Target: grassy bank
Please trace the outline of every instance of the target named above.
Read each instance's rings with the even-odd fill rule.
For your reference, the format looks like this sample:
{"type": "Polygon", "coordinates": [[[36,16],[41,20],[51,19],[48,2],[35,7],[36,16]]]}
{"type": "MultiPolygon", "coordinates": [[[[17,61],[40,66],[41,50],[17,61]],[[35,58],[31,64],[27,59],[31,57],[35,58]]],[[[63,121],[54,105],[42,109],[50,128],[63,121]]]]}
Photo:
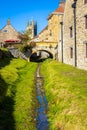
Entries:
{"type": "Polygon", "coordinates": [[[35,99],[36,97],[35,93],[34,76],[36,70],[37,64],[33,63],[29,63],[24,60],[20,59],[16,59],[8,60],[4,59],[3,61],[0,61],[0,82],[0,103],[0,130],[35,130],[35,124],[34,120],[35,112],[36,101],[35,99]]]}
{"type": "Polygon", "coordinates": [[[60,63],[56,62],[58,61],[53,61],[49,60],[42,63],[41,70],[41,72],[44,77],[44,87],[48,102],[49,109],[48,114],[50,125],[50,130],[87,130],[87,71],[77,69],[71,66],[60,63]]]}

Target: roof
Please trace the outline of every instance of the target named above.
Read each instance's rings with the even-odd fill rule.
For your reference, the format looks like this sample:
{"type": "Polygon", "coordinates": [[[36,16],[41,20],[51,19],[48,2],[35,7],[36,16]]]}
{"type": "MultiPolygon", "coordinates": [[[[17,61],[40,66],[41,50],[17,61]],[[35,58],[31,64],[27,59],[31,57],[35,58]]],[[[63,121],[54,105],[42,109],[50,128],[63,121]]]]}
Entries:
{"type": "Polygon", "coordinates": [[[52,16],[53,15],[63,14],[64,12],[65,6],[65,2],[61,2],[58,8],[53,12],[49,15],[47,19],[49,20],[52,16]]]}
{"type": "Polygon", "coordinates": [[[46,26],[45,26],[43,30],[38,34],[40,34],[44,31],[48,29],[48,25],[46,26]]]}
{"type": "Polygon", "coordinates": [[[65,3],[61,3],[60,6],[53,12],[57,12],[64,13],[65,3]]]}
{"type": "Polygon", "coordinates": [[[16,43],[20,41],[19,35],[20,33],[16,31],[14,27],[11,25],[10,20],[9,18],[7,21],[7,25],[3,27],[0,31],[0,42],[11,43],[11,42],[15,42],[16,43]]]}

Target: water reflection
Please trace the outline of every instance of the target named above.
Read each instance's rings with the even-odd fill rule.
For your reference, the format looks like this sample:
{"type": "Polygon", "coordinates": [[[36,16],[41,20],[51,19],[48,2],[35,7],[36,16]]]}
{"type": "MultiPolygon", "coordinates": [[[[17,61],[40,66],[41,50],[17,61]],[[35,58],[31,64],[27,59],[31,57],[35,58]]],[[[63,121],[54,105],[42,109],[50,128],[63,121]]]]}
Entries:
{"type": "Polygon", "coordinates": [[[47,111],[48,104],[46,98],[45,94],[44,93],[44,89],[43,91],[42,84],[43,79],[44,78],[40,77],[40,71],[39,73],[40,69],[38,65],[37,74],[37,79],[36,83],[37,91],[37,99],[39,103],[39,108],[37,110],[38,115],[37,116],[37,130],[49,130],[48,125],[49,127],[49,124],[46,113],[47,111]]]}

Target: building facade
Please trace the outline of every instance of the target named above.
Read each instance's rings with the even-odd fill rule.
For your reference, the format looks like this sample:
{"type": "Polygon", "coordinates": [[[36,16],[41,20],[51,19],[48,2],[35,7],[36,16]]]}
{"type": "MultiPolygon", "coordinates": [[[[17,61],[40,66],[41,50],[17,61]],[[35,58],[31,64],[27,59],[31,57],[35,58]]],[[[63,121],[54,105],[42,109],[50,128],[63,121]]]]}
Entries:
{"type": "Polygon", "coordinates": [[[61,2],[58,8],[49,15],[47,19],[48,20],[48,24],[38,35],[38,36],[33,39],[36,43],[38,47],[38,45],[44,46],[55,47],[56,47],[59,42],[60,27],[60,22],[62,21],[63,17],[64,10],[65,4],[64,2],[61,2]]]}
{"type": "Polygon", "coordinates": [[[19,33],[20,32],[17,32],[14,28],[14,26],[13,28],[10,22],[10,19],[7,20],[7,25],[0,30],[0,41],[1,45],[4,44],[13,43],[11,42],[17,43],[21,42],[20,41],[19,37],[18,39],[19,33]]]}
{"type": "Polygon", "coordinates": [[[73,0],[67,0],[66,2],[64,15],[63,22],[63,61],[64,63],[72,65],[82,69],[86,69],[87,71],[87,0],[77,0],[75,4],[76,6],[76,8],[72,8],[73,2],[73,0]],[[75,13],[76,15],[76,19],[75,18],[74,20],[75,16],[75,13]],[[76,43],[76,49],[75,46],[75,41],[76,43]],[[76,29],[76,33],[75,35],[75,31],[76,29]],[[75,24],[75,20],[76,20],[76,22],[75,24]],[[76,53],[76,58],[75,56],[76,53]],[[76,66],[75,64],[76,61],[76,66]]]}
{"type": "Polygon", "coordinates": [[[34,38],[37,34],[37,21],[36,23],[33,19],[32,21],[28,21],[27,24],[26,31],[29,31],[29,35],[30,39],[34,38]]]}
{"type": "Polygon", "coordinates": [[[49,15],[48,20],[48,32],[50,35],[49,40],[54,41],[58,43],[59,43],[60,27],[60,22],[62,21],[63,17],[64,10],[65,6],[65,4],[66,3],[62,2],[58,5],[60,6],[53,12],[49,15]]]}

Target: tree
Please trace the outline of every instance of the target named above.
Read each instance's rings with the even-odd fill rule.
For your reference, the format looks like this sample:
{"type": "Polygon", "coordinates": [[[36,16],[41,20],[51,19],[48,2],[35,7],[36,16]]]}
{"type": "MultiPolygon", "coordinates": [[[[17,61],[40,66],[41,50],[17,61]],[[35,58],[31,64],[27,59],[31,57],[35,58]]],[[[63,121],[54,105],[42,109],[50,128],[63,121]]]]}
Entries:
{"type": "Polygon", "coordinates": [[[28,31],[23,31],[23,32],[19,34],[18,38],[20,39],[23,44],[27,45],[31,39],[30,36],[30,32],[31,34],[30,30],[26,30],[28,31]]]}
{"type": "Polygon", "coordinates": [[[30,37],[31,34],[31,30],[26,30],[28,31],[25,31],[21,33],[20,33],[18,37],[20,38],[22,43],[24,43],[22,45],[19,49],[23,52],[25,53],[26,52],[29,50],[32,52],[32,48],[36,46],[36,45],[34,42],[30,42],[31,38],[30,37]]]}

